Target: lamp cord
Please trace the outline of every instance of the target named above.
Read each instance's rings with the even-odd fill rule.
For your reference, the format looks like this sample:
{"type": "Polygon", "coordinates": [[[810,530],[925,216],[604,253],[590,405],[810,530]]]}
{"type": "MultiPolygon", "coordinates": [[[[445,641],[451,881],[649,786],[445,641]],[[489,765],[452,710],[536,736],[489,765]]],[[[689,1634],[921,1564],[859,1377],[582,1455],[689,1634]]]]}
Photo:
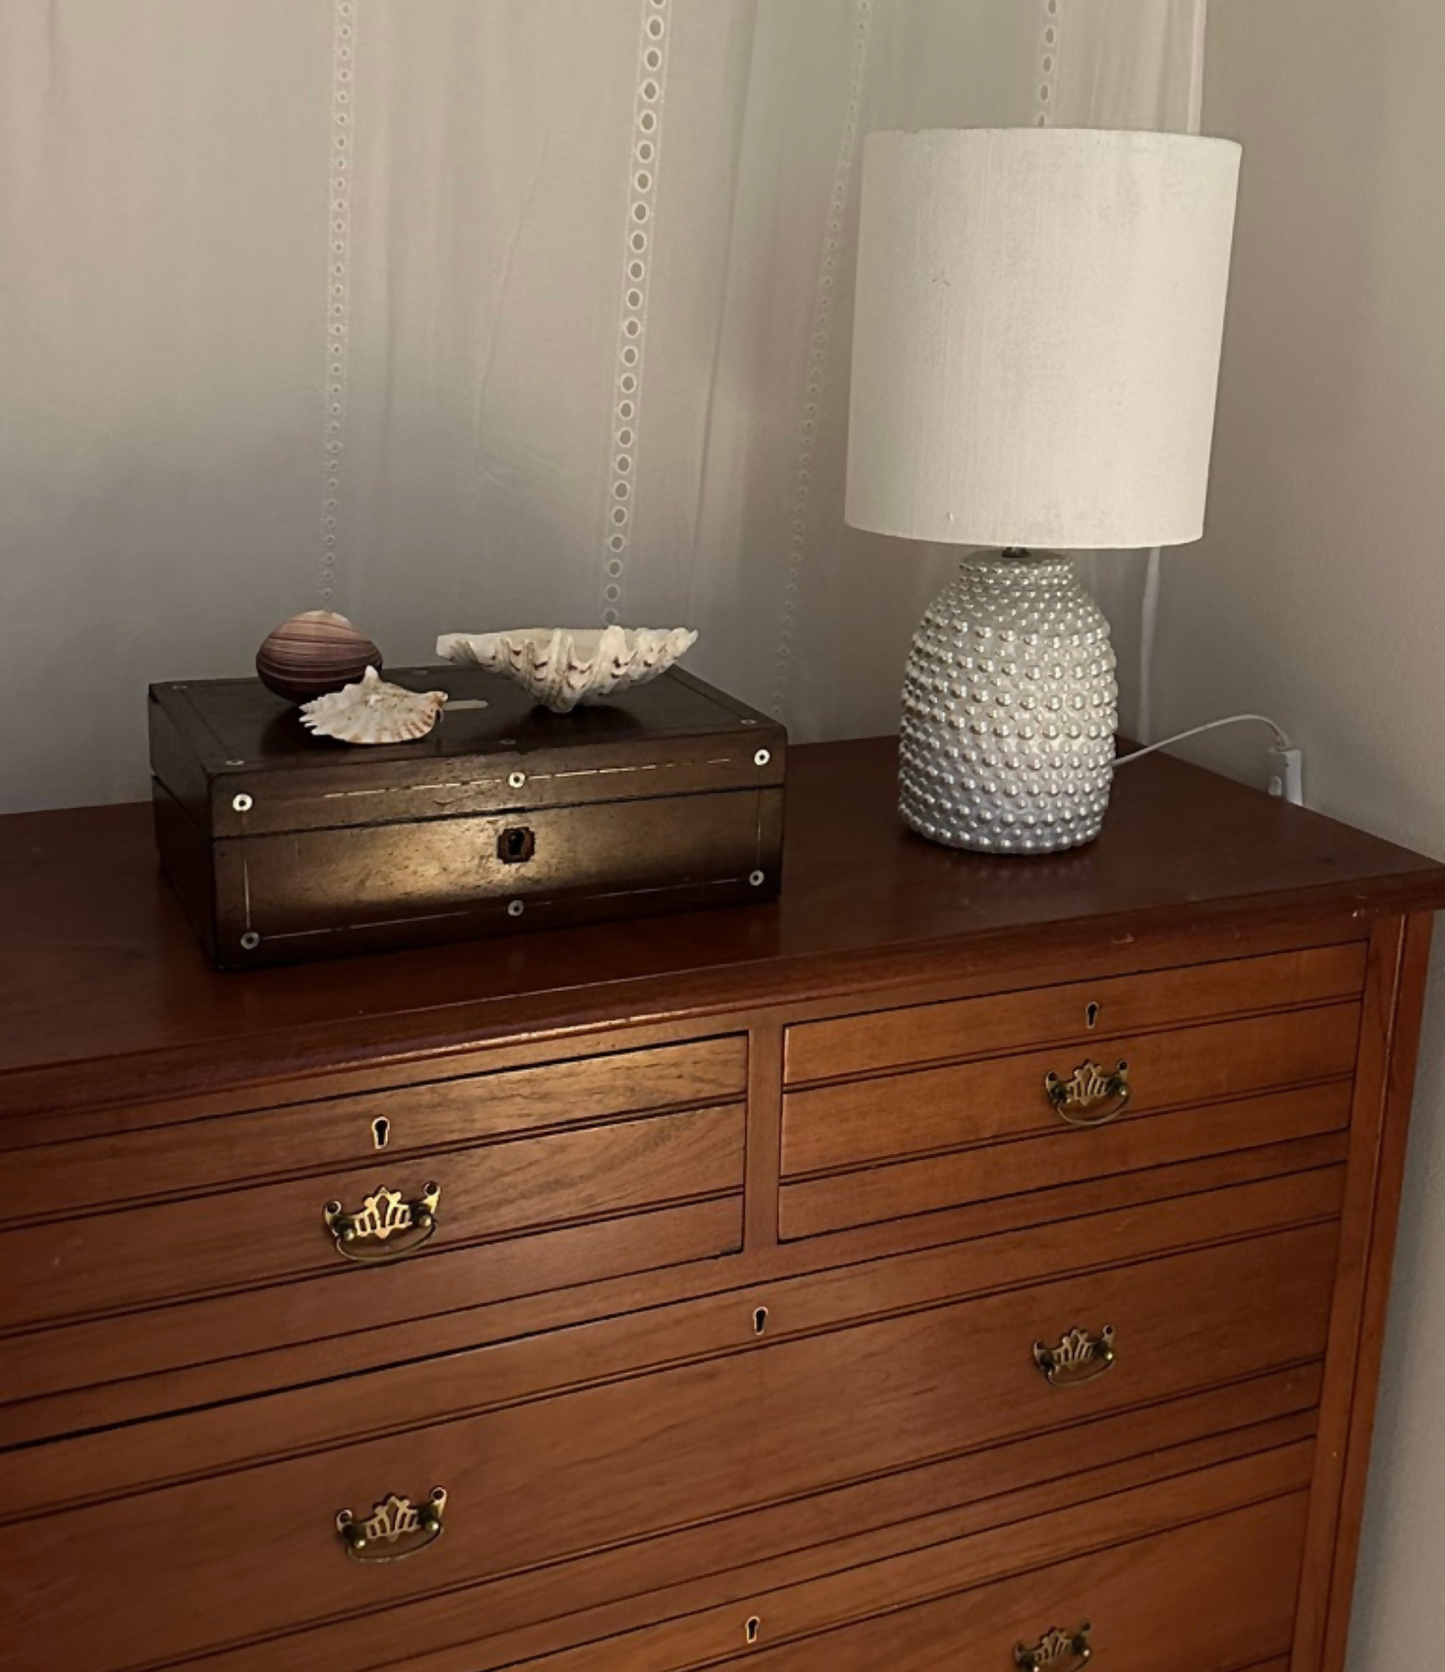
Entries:
{"type": "Polygon", "coordinates": [[[1242,713],[1215,720],[1189,729],[1116,758],[1114,765],[1116,769],[1177,743],[1228,725],[1245,722],[1257,722],[1269,726],[1275,735],[1275,747],[1282,750],[1293,747],[1288,736],[1279,725],[1267,716],[1254,713],[1242,713]]]}

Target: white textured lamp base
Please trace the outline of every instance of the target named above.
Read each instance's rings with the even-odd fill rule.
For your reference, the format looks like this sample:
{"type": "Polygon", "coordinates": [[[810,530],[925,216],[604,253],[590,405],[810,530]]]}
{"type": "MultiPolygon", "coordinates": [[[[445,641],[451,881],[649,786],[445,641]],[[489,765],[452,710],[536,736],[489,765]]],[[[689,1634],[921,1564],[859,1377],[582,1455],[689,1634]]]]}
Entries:
{"type": "Polygon", "coordinates": [[[1045,853],[1092,841],[1101,828],[1111,785],[1117,712],[1116,664],[1105,617],[1076,576],[1070,559],[1057,553],[992,552],[964,558],[957,579],[931,604],[913,640],[904,685],[900,759],[900,812],[918,834],[945,845],[1001,853],[1045,853]]]}

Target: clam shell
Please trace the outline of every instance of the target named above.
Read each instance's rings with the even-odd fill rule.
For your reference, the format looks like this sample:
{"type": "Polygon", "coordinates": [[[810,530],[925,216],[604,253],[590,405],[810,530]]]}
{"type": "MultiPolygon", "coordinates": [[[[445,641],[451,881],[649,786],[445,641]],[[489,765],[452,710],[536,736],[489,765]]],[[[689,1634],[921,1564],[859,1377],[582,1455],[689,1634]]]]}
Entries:
{"type": "Polygon", "coordinates": [[[581,704],[599,702],[614,692],[649,681],[666,670],[696,641],[697,632],[687,629],[629,629],[613,625],[602,629],[519,629],[482,635],[444,634],[437,640],[437,655],[452,663],[473,664],[512,676],[539,702],[562,714],[581,704]]]}
{"type": "Polygon", "coordinates": [[[262,683],[279,696],[299,704],[359,680],[367,667],[381,668],[382,660],[380,649],[344,616],[323,609],[301,613],[282,623],[264,640],[256,655],[256,672],[262,683]]]}
{"type": "Polygon", "coordinates": [[[429,734],[448,698],[444,691],[416,693],[382,680],[374,667],[368,665],[360,681],[306,703],[301,710],[300,720],[316,735],[356,744],[393,744],[419,739],[429,734]]]}

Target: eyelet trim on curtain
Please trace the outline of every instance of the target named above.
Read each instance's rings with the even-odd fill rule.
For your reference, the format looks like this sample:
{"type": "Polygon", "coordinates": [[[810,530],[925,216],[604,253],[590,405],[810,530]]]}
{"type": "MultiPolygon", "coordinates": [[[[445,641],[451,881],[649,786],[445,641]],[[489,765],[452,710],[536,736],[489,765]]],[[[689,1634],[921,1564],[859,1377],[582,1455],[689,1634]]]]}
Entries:
{"type": "Polygon", "coordinates": [[[806,381],[794,459],[794,480],[788,516],[789,534],[772,703],[774,717],[783,718],[789,700],[793,665],[793,643],[799,598],[813,530],[812,488],[820,417],[834,320],[834,302],[847,212],[860,141],[859,128],[872,28],[874,0],[856,0],[848,98],[835,169],[809,331],[806,381]]]}
{"type": "Polygon", "coordinates": [[[626,234],[615,379],[610,428],[611,445],[605,529],[601,613],[604,624],[619,623],[632,523],[655,203],[660,156],[671,0],[643,0],[633,121],[630,139],[626,234]]]}
{"type": "Polygon", "coordinates": [[[354,72],[357,0],[335,0],[333,16],[333,52],[329,189],[326,371],[323,428],[323,490],[318,591],[323,606],[330,606],[337,596],[341,525],[341,493],[348,382],[349,285],[354,72]]]}
{"type": "Polygon", "coordinates": [[[1057,80],[1062,20],[1062,0],[1041,0],[1040,35],[1037,66],[1036,106],[1034,124],[1040,128],[1052,125],[1053,110],[1057,100],[1057,80]]]}

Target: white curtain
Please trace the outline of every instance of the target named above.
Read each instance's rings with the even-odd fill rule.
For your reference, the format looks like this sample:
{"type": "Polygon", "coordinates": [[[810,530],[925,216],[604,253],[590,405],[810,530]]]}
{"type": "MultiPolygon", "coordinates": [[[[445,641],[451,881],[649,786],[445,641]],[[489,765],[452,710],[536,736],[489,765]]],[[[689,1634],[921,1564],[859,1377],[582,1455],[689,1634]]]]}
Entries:
{"type": "Polygon", "coordinates": [[[859,143],[875,127],[1049,123],[1184,127],[1204,0],[4,0],[0,25],[0,671],[10,719],[0,736],[0,804],[14,808],[140,797],[147,793],[144,686],[154,680],[245,675],[263,633],[292,611],[325,604],[357,619],[397,665],[429,658],[438,631],[610,620],[701,629],[690,667],[785,719],[801,739],[892,729],[907,635],[956,555],[856,534],[840,522],[859,143]]]}

